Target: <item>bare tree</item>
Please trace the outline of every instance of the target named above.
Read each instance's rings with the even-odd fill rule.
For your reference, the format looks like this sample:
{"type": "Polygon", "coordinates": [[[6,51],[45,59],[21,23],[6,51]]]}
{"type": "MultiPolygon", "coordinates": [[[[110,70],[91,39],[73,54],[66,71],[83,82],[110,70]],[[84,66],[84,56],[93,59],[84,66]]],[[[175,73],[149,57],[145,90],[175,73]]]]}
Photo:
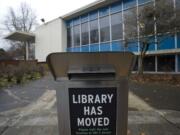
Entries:
{"type": "Polygon", "coordinates": [[[140,6],[139,9],[138,15],[137,16],[137,12],[132,10],[127,18],[125,18],[126,23],[127,27],[125,27],[125,46],[129,46],[127,45],[129,42],[133,42],[138,40],[140,45],[140,50],[139,59],[140,65],[139,70],[139,74],[143,74],[144,61],[144,57],[146,57],[147,52],[150,48],[152,46],[156,44],[158,45],[166,39],[165,35],[173,36],[175,33],[179,32],[180,28],[180,18],[179,14],[180,10],[180,2],[177,4],[175,9],[174,4],[172,0],[155,0],[155,6],[153,2],[148,4],[144,6],[140,6]],[[137,31],[137,25],[139,29],[139,37],[136,35],[137,31]],[[155,35],[157,35],[157,39],[155,41],[154,38],[155,35]],[[136,15],[137,17],[137,22],[136,19],[136,15]]]}
{"type": "MultiPolygon", "coordinates": [[[[32,32],[38,24],[37,23],[37,18],[35,13],[30,6],[26,3],[21,3],[19,8],[16,10],[11,7],[9,9],[6,16],[5,17],[4,21],[4,25],[9,32],[19,31],[24,32],[32,32]]],[[[24,57],[25,60],[25,43],[23,42],[11,42],[12,46],[10,49],[11,53],[13,51],[20,53],[20,55],[24,57]],[[17,51],[18,50],[20,51],[17,51]]],[[[18,53],[17,55],[19,55],[18,53]]]]}
{"type": "Polygon", "coordinates": [[[16,10],[11,7],[9,9],[4,21],[4,25],[6,26],[7,30],[11,32],[15,31],[19,31],[28,32],[32,31],[37,24],[37,20],[36,20],[37,18],[35,13],[30,6],[26,3],[21,3],[19,8],[17,9],[19,10],[16,10]]]}

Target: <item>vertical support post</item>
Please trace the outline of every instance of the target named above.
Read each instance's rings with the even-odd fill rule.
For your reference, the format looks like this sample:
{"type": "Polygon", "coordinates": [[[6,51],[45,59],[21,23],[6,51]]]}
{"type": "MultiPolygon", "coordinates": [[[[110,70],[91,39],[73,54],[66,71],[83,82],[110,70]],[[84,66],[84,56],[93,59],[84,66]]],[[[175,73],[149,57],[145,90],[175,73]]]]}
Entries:
{"type": "Polygon", "coordinates": [[[81,16],[78,18],[80,19],[80,23],[79,28],[80,26],[79,30],[80,28],[80,52],[82,52],[82,36],[81,32],[82,34],[82,29],[81,16]]]}
{"type": "Polygon", "coordinates": [[[179,55],[175,54],[175,73],[178,73],[178,56],[179,55]]]}
{"type": "Polygon", "coordinates": [[[100,52],[100,48],[101,40],[101,36],[100,29],[101,31],[100,24],[100,14],[98,10],[98,32],[99,40],[98,45],[99,43],[99,48],[98,52],[100,52]]]}
{"type": "Polygon", "coordinates": [[[157,74],[158,70],[158,61],[157,57],[159,56],[155,55],[155,71],[157,74]]]}
{"type": "Polygon", "coordinates": [[[110,33],[110,51],[112,51],[112,22],[111,24],[112,21],[111,10],[109,5],[109,12],[108,17],[109,15],[109,19],[110,33]]]}
{"type": "Polygon", "coordinates": [[[178,53],[177,56],[177,64],[176,62],[177,66],[177,73],[179,73],[180,71],[180,55],[178,53]]]}
{"type": "Polygon", "coordinates": [[[29,60],[29,42],[25,42],[26,54],[26,60],[29,60]]]}
{"type": "Polygon", "coordinates": [[[122,23],[123,27],[122,25],[123,33],[123,46],[124,48],[123,47],[124,53],[126,51],[125,46],[125,41],[126,43],[125,38],[125,26],[124,19],[125,21],[124,16],[124,4],[122,0],[121,4],[122,2],[122,16],[123,20],[122,18],[122,23]]]}
{"type": "Polygon", "coordinates": [[[88,14],[88,27],[89,39],[89,45],[88,43],[89,51],[87,52],[90,52],[91,39],[91,34],[90,30],[91,32],[90,23],[90,14],[88,14]]]}
{"type": "Polygon", "coordinates": [[[137,14],[137,30],[138,38],[137,42],[138,40],[137,46],[138,44],[138,53],[140,53],[140,32],[139,19],[138,15],[139,13],[139,5],[138,0],[136,0],[137,14]]]}

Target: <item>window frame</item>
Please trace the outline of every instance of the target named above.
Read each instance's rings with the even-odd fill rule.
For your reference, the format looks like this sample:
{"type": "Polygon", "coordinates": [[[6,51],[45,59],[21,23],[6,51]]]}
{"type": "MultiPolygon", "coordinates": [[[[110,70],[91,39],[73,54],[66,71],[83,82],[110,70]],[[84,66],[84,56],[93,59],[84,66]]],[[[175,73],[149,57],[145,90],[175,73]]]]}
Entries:
{"type": "MultiPolygon", "coordinates": [[[[100,43],[112,42],[110,41],[111,39],[111,35],[110,26],[111,28],[110,21],[110,16],[109,15],[105,15],[107,16],[99,17],[99,25],[100,39],[100,43]],[[109,35],[107,35],[108,39],[106,40],[102,40],[102,32],[101,34],[102,30],[101,32],[102,28],[106,29],[104,28],[107,28],[107,27],[101,27],[102,25],[101,20],[104,19],[105,19],[108,18],[107,22],[108,26],[108,32],[109,35]]],[[[106,34],[105,37],[106,39],[106,34]]]]}
{"type": "Polygon", "coordinates": [[[99,32],[98,19],[94,19],[96,20],[89,21],[90,31],[90,44],[95,44],[99,43],[100,39],[99,34],[99,32]],[[94,30],[96,30],[98,32],[96,33],[98,37],[97,38],[97,42],[95,41],[96,42],[92,42],[93,40],[92,41],[92,28],[91,30],[92,26],[91,28],[92,24],[91,26],[92,22],[93,22],[97,21],[96,25],[97,23],[97,27],[96,28],[98,29],[93,29],[94,30]]]}
{"type": "Polygon", "coordinates": [[[118,40],[123,40],[123,35],[124,37],[123,32],[124,34],[123,21],[123,12],[121,11],[114,13],[110,15],[110,17],[111,25],[110,23],[111,31],[110,30],[111,39],[112,41],[110,42],[112,42],[118,40]],[[112,26],[113,22],[112,24],[113,18],[112,20],[114,14],[115,15],[120,14],[118,13],[121,13],[121,22],[122,30],[122,34],[120,38],[113,39],[113,24],[112,26]]]}
{"type": "Polygon", "coordinates": [[[81,45],[81,27],[80,29],[81,25],[80,23],[79,25],[77,25],[73,26],[73,47],[80,47],[81,45]],[[79,35],[79,41],[77,45],[76,41],[76,36],[75,38],[76,35],[75,34],[79,35]],[[74,32],[76,31],[75,28],[78,27],[79,27],[79,34],[74,32]]]}
{"type": "Polygon", "coordinates": [[[81,39],[81,46],[87,45],[90,44],[89,41],[90,35],[89,30],[90,32],[89,26],[89,22],[83,22],[85,23],[81,23],[81,33],[80,31],[81,39]],[[88,42],[84,44],[83,41],[83,35],[84,37],[83,30],[83,25],[87,24],[87,31],[85,33],[89,34],[86,36],[88,36],[87,41],[88,42]]]}

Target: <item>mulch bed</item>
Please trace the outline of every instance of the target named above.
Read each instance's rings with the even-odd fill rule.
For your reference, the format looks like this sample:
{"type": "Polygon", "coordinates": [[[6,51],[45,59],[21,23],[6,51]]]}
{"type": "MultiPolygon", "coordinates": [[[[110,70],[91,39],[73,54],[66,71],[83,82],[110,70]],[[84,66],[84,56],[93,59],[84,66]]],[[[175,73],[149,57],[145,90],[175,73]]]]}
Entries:
{"type": "Polygon", "coordinates": [[[130,76],[130,80],[133,81],[141,83],[145,83],[150,82],[156,83],[161,82],[173,85],[179,85],[180,87],[180,75],[166,74],[147,74],[139,75],[137,74],[133,74],[130,76]]]}

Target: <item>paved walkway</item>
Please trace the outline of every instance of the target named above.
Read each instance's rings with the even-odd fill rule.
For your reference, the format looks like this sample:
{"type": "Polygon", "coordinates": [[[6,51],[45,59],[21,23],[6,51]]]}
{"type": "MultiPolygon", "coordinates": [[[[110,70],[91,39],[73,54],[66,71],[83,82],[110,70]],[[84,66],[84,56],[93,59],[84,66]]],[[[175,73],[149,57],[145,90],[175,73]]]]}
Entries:
{"type": "Polygon", "coordinates": [[[12,109],[16,109],[18,108],[27,106],[27,105],[32,103],[32,102],[37,100],[45,91],[50,90],[55,90],[54,85],[55,87],[55,83],[52,77],[51,76],[47,76],[42,79],[29,82],[26,83],[26,84],[14,86],[9,88],[5,88],[0,90],[0,112],[7,111],[12,109]]]}
{"type": "MultiPolygon", "coordinates": [[[[0,135],[58,135],[57,120],[56,99],[55,84],[51,76],[49,76],[37,81],[31,82],[25,85],[21,86],[17,86],[7,89],[1,90],[0,93],[0,135]]],[[[131,90],[129,94],[129,117],[128,119],[129,135],[180,135],[180,111],[174,111],[165,109],[161,110],[155,106],[149,103],[144,99],[148,98],[143,98],[137,94],[134,90],[131,90]]],[[[136,87],[130,87],[135,89],[138,90],[137,84],[136,87]]],[[[144,86],[144,92],[146,90],[144,86]]],[[[178,103],[175,104],[178,105],[178,103]]]]}
{"type": "MultiPolygon", "coordinates": [[[[156,112],[148,111],[129,111],[128,125],[130,134],[128,135],[176,135],[180,135],[180,113],[178,112],[164,112],[164,115],[160,114],[156,112]]],[[[41,114],[36,114],[38,113],[28,115],[21,118],[22,119],[14,118],[17,121],[13,124],[11,124],[15,121],[8,120],[9,118],[4,117],[0,119],[1,123],[3,120],[4,122],[0,124],[0,129],[1,135],[58,135],[57,119],[57,115],[55,110],[50,112],[44,111],[46,112],[41,112],[41,114]]]]}

